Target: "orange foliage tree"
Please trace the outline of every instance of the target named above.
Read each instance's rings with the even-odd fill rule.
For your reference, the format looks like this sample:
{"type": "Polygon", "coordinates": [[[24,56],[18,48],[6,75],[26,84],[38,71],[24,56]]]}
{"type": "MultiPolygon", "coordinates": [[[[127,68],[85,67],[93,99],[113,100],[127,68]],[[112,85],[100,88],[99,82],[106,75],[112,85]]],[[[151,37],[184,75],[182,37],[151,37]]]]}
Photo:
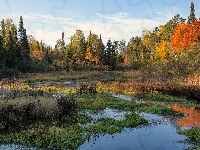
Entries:
{"type": "Polygon", "coordinates": [[[171,45],[175,52],[180,52],[180,50],[187,48],[188,48],[195,45],[197,39],[200,34],[200,21],[197,21],[191,24],[187,24],[183,22],[182,23],[177,25],[175,29],[174,34],[172,37],[172,45],[171,45]]]}
{"type": "Polygon", "coordinates": [[[183,47],[184,43],[183,45],[183,40],[184,34],[187,29],[187,24],[185,22],[181,22],[183,23],[177,25],[174,31],[174,33],[172,37],[172,45],[171,45],[175,52],[180,52],[180,49],[185,48],[183,47]]]}

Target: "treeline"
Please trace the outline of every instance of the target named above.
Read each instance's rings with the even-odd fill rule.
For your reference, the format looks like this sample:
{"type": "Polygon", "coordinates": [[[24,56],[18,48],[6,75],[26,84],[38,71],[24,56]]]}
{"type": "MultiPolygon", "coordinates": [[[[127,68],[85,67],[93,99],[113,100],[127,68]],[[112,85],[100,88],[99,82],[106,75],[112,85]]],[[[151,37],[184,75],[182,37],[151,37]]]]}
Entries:
{"type": "Polygon", "coordinates": [[[90,35],[86,38],[81,30],[76,30],[75,34],[71,36],[69,44],[65,44],[64,37],[64,31],[62,34],[62,38],[56,41],[55,49],[47,45],[42,41],[38,41],[31,35],[27,36],[26,31],[24,27],[22,15],[20,18],[19,25],[18,29],[11,19],[1,20],[0,45],[0,62],[1,60],[0,69],[0,78],[21,73],[32,72],[42,72],[62,70],[72,71],[73,70],[98,69],[106,69],[115,70],[117,62],[122,62],[123,60],[119,53],[119,44],[115,40],[112,44],[110,38],[105,46],[103,43],[101,37],[95,34],[90,31],[90,35]]]}
{"type": "Polygon", "coordinates": [[[191,2],[190,13],[186,24],[186,19],[184,19],[178,14],[175,16],[165,24],[158,27],[151,31],[143,30],[141,37],[137,36],[131,38],[127,45],[125,40],[111,42],[110,38],[105,45],[102,41],[101,35],[99,36],[91,32],[86,38],[81,30],[77,30],[70,38],[70,42],[66,44],[64,40],[64,31],[62,34],[61,39],[58,39],[54,48],[45,44],[44,42],[38,41],[31,35],[27,35],[24,27],[22,15],[20,18],[18,29],[11,19],[1,20],[0,43],[0,77],[3,77],[16,74],[20,72],[24,73],[27,72],[42,72],[62,70],[72,71],[75,70],[98,69],[108,69],[112,70],[117,69],[124,69],[131,68],[135,69],[152,70],[171,75],[186,75],[199,70],[199,59],[200,53],[199,49],[200,43],[200,21],[195,18],[194,2],[191,2]]]}
{"type": "Polygon", "coordinates": [[[178,14],[176,15],[170,20],[165,24],[158,27],[151,31],[144,30],[141,37],[135,37],[131,38],[127,46],[126,57],[126,63],[137,68],[142,64],[145,69],[151,71],[156,70],[162,74],[166,74],[173,76],[186,76],[195,72],[199,71],[200,65],[200,20],[196,20],[195,13],[194,4],[195,3],[191,2],[190,10],[190,14],[187,20],[183,18],[178,14]]]}

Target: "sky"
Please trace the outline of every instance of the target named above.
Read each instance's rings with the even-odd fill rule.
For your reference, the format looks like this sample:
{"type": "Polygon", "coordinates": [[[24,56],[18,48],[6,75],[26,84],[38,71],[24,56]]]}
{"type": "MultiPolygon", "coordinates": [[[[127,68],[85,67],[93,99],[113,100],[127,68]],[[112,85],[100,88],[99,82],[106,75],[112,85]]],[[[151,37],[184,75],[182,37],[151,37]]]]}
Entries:
{"type": "Polygon", "coordinates": [[[109,38],[113,41],[115,40],[119,41],[124,39],[127,43],[132,37],[141,36],[143,30],[152,30],[159,25],[163,25],[166,23],[177,14],[180,14],[183,18],[187,19],[190,13],[190,3],[194,1],[196,18],[200,18],[200,0],[1,0],[0,11],[0,20],[9,18],[13,20],[14,23],[18,28],[20,15],[22,16],[24,21],[24,26],[26,29],[28,35],[33,35],[38,41],[43,40],[48,45],[54,46],[57,40],[62,38],[61,37],[63,31],[65,34],[65,44],[69,43],[69,39],[78,29],[82,30],[87,39],[87,37],[90,31],[95,34],[100,35],[100,33],[105,45],[109,38]]]}

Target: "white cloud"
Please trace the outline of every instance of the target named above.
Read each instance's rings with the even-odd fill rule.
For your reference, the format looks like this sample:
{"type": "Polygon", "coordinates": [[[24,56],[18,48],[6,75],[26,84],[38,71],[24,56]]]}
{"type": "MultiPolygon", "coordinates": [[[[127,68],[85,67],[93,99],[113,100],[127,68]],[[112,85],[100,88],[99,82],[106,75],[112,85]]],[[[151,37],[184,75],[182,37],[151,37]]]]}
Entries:
{"type": "Polygon", "coordinates": [[[75,33],[76,29],[82,30],[87,38],[90,30],[97,35],[101,34],[104,44],[105,44],[110,37],[111,41],[124,39],[128,42],[131,37],[136,36],[141,36],[143,29],[151,30],[160,25],[164,24],[172,18],[175,14],[171,11],[166,10],[164,13],[160,12],[157,13],[156,16],[148,18],[149,17],[139,18],[133,18],[128,14],[124,12],[119,12],[115,14],[106,14],[106,15],[98,13],[91,16],[96,19],[85,19],[85,20],[77,18],[68,18],[56,17],[51,15],[35,14],[23,14],[19,13],[9,14],[18,18],[21,14],[24,18],[25,26],[27,29],[27,34],[31,34],[38,40],[44,40],[44,42],[53,46],[55,45],[56,40],[61,38],[61,33],[65,31],[65,39],[66,43],[69,43],[69,37],[75,33]]]}

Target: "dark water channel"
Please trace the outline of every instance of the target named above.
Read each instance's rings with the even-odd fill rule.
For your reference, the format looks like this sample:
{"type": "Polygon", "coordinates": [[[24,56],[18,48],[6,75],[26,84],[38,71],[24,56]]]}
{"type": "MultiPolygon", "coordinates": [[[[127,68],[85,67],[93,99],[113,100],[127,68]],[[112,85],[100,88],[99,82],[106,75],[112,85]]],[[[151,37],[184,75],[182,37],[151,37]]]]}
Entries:
{"type": "MultiPolygon", "coordinates": [[[[190,143],[187,139],[187,137],[183,135],[179,135],[177,132],[184,129],[200,126],[200,111],[197,109],[192,107],[176,104],[171,103],[169,107],[171,107],[176,110],[184,113],[184,117],[180,118],[171,117],[167,116],[156,115],[142,112],[137,112],[140,116],[148,120],[148,123],[134,128],[125,128],[121,133],[117,133],[112,135],[107,134],[96,137],[92,137],[89,141],[85,141],[77,150],[180,150],[185,149],[188,147],[193,147],[194,145],[190,143]]],[[[110,117],[116,119],[123,119],[126,112],[113,109],[106,109],[101,112],[97,114],[91,114],[88,112],[82,112],[92,116],[94,120],[101,117],[110,117]]],[[[56,82],[57,86],[62,85],[63,88],[68,88],[75,87],[77,83],[79,84],[86,81],[82,80],[80,81],[76,81],[56,82]]],[[[0,150],[10,150],[21,149],[25,150],[29,148],[18,145],[11,144],[9,145],[0,145],[0,150]]],[[[128,100],[135,100],[140,103],[145,101],[140,99],[136,99],[132,96],[120,95],[113,94],[113,96],[119,97],[128,100]]],[[[47,84],[52,84],[51,82],[47,84]]]]}

